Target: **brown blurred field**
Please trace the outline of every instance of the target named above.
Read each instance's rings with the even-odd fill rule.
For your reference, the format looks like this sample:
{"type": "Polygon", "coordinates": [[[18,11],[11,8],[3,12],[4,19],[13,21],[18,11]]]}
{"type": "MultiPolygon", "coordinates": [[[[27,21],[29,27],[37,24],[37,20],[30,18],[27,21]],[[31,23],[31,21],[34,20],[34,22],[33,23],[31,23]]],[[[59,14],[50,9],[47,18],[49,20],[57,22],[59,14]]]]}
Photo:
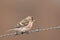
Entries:
{"type": "MultiPolygon", "coordinates": [[[[60,6],[56,4],[51,0],[0,0],[0,34],[4,34],[8,33],[7,30],[11,28],[13,28],[13,26],[15,26],[19,21],[28,16],[33,16],[36,21],[34,24],[32,29],[41,28],[49,27],[60,26],[60,6]]],[[[29,34],[25,35],[12,36],[0,38],[0,40],[60,40],[60,30],[48,30],[50,31],[45,31],[34,33],[29,34]]]]}

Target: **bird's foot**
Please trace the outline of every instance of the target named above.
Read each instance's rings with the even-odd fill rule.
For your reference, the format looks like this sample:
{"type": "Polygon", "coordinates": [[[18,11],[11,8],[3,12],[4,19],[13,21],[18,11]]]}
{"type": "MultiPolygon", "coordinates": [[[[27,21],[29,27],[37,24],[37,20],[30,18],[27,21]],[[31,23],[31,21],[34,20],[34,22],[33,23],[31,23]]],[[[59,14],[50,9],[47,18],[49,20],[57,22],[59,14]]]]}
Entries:
{"type": "Polygon", "coordinates": [[[27,31],[23,32],[20,33],[23,34],[25,33],[28,34],[30,33],[27,31]]]}

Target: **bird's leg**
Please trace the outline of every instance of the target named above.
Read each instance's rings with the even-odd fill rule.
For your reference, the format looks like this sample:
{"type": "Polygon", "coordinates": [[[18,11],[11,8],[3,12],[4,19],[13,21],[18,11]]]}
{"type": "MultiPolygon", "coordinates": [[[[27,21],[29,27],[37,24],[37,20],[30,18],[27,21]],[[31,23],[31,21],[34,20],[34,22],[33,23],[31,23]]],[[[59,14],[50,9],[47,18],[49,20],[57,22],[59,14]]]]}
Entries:
{"type": "Polygon", "coordinates": [[[28,34],[30,33],[27,31],[23,32],[20,33],[23,34],[25,33],[28,34]]]}
{"type": "Polygon", "coordinates": [[[24,34],[26,32],[21,32],[21,34],[24,34]]]}
{"type": "MultiPolygon", "coordinates": [[[[23,32],[20,32],[22,34],[27,33],[25,34],[29,34],[29,32],[27,31],[23,32]]],[[[17,30],[15,35],[19,35],[19,33],[17,30]]]]}

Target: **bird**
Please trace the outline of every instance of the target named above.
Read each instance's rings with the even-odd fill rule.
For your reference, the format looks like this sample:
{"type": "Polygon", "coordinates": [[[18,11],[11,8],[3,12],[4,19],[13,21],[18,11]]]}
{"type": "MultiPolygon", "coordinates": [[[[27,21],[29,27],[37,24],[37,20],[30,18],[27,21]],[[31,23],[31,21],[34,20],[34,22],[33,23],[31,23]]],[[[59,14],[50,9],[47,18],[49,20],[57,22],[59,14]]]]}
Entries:
{"type": "Polygon", "coordinates": [[[28,33],[29,29],[30,31],[32,27],[34,22],[35,22],[35,21],[32,16],[29,16],[25,18],[17,24],[15,28],[8,30],[9,31],[15,31],[16,33],[16,35],[20,33],[22,34],[27,33],[28,33]]]}

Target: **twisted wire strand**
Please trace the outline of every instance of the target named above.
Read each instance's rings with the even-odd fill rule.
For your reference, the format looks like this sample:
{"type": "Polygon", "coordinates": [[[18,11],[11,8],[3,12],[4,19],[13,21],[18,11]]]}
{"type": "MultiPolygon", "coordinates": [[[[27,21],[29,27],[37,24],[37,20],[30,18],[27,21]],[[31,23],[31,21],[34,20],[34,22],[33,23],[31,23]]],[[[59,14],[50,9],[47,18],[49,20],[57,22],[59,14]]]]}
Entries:
{"type": "MultiPolygon", "coordinates": [[[[37,32],[44,31],[53,30],[60,29],[60,26],[56,27],[52,27],[48,28],[39,29],[41,28],[38,29],[30,30],[29,33],[37,32]]],[[[16,31],[15,33],[6,34],[2,35],[0,35],[0,39],[2,37],[11,36],[16,35],[16,31]]],[[[20,32],[19,35],[21,34],[20,32]]]]}

